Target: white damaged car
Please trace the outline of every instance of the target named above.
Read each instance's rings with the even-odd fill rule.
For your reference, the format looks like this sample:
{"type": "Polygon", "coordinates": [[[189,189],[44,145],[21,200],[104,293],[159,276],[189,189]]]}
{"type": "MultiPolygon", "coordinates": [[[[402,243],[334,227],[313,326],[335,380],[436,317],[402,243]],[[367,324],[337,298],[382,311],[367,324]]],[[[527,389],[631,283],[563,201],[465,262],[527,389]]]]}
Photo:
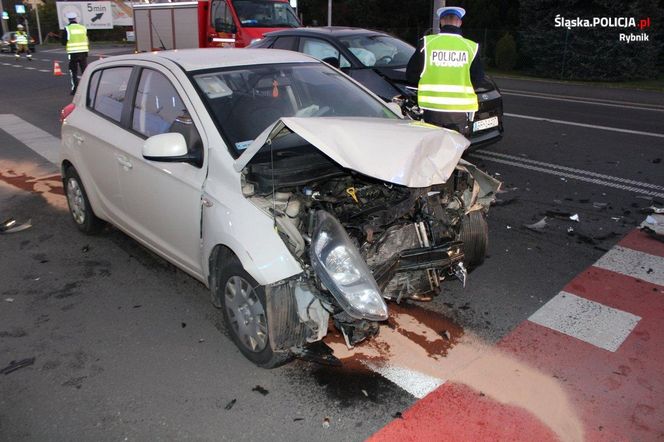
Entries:
{"type": "Polygon", "coordinates": [[[388,318],[387,300],[429,300],[444,279],[457,278],[465,282],[467,268],[482,263],[488,242],[485,216],[499,183],[460,158],[469,142],[458,133],[401,118],[401,113],[334,68],[299,53],[270,50],[196,49],[111,57],[88,65],[72,103],[62,110],[62,176],[72,218],[81,231],[92,234],[107,221],[211,288],[212,303],[222,310],[232,338],[247,358],[262,367],[274,367],[294,356],[313,357],[309,344],[324,339],[331,319],[350,347],[378,332],[378,324],[388,318]]]}

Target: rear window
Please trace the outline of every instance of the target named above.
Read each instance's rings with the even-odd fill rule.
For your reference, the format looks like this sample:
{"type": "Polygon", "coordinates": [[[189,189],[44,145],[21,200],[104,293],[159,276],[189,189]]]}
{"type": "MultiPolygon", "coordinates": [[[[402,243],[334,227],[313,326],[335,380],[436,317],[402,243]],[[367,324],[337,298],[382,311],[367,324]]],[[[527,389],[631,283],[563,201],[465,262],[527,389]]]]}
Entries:
{"type": "Polygon", "coordinates": [[[109,68],[95,72],[92,77],[89,93],[89,106],[98,113],[119,123],[121,120],[123,105],[132,69],[131,67],[118,67],[114,68],[109,68]],[[99,74],[99,80],[95,81],[97,74],[99,74]]]}

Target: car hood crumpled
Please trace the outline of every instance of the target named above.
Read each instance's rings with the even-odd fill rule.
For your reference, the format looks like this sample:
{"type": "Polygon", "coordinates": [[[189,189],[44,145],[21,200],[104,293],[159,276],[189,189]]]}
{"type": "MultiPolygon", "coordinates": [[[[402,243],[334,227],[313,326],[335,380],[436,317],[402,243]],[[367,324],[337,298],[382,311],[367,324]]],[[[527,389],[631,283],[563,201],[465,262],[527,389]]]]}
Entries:
{"type": "Polygon", "coordinates": [[[235,162],[234,167],[236,171],[240,172],[264,146],[285,131],[294,132],[343,167],[350,169],[371,177],[395,184],[411,187],[426,187],[446,182],[456,167],[469,142],[466,138],[456,132],[417,121],[388,119],[335,117],[289,117],[278,120],[261,133],[235,162]]]}

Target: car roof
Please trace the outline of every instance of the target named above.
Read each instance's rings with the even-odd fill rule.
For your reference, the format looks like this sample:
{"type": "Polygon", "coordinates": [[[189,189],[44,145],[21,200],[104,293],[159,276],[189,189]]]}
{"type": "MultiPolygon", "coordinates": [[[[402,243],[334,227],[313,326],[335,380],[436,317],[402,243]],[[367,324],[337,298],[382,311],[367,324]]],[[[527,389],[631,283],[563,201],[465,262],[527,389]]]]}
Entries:
{"type": "Polygon", "coordinates": [[[109,57],[107,61],[132,60],[159,61],[165,59],[169,60],[177,64],[187,71],[193,71],[217,68],[263,64],[320,62],[314,58],[297,52],[273,49],[257,49],[207,48],[200,49],[188,49],[147,52],[121,56],[109,57]]]}
{"type": "Polygon", "coordinates": [[[362,35],[390,35],[383,32],[361,28],[349,27],[332,26],[330,27],[310,27],[296,28],[285,30],[271,32],[267,34],[267,36],[290,35],[312,35],[317,36],[340,37],[362,35]]]}

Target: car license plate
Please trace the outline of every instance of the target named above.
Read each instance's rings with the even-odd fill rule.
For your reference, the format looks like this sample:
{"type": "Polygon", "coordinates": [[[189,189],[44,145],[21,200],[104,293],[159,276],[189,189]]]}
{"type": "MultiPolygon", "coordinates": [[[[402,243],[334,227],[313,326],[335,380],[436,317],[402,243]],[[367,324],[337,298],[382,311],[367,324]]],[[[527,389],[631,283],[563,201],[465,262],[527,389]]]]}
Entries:
{"type": "Polygon", "coordinates": [[[473,132],[475,132],[487,129],[498,126],[498,117],[492,117],[487,119],[476,121],[474,122],[473,127],[473,132]]]}

